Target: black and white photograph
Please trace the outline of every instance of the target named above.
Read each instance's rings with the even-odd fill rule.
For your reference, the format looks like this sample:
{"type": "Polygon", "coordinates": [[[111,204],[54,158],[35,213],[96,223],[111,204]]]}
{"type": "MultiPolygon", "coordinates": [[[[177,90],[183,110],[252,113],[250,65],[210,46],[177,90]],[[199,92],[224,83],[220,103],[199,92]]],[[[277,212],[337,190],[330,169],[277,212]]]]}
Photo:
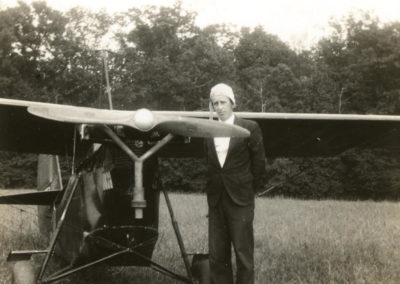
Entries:
{"type": "Polygon", "coordinates": [[[96,0],[0,0],[0,284],[121,284],[125,283],[148,284],[310,284],[396,284],[400,281],[400,1],[390,0],[297,0],[267,1],[257,0],[96,0]]]}

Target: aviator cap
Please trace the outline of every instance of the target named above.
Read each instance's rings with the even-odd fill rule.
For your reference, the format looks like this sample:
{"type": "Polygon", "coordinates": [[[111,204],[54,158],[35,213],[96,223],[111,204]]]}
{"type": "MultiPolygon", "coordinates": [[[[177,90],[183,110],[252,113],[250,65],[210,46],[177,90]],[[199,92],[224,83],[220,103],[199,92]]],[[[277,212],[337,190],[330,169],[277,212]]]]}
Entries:
{"type": "Polygon", "coordinates": [[[213,100],[214,100],[219,96],[223,96],[228,97],[232,102],[234,106],[235,104],[235,99],[233,91],[231,87],[225,84],[221,83],[216,85],[211,89],[210,95],[210,99],[213,100]]]}

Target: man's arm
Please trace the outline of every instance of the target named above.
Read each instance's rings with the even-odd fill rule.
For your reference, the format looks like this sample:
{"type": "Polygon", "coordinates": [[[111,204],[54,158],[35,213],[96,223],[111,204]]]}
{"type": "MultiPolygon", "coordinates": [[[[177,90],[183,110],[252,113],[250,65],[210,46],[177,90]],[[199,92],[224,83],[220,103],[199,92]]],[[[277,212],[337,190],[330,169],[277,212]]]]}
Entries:
{"type": "Polygon", "coordinates": [[[251,132],[249,143],[251,163],[251,169],[254,179],[254,190],[256,194],[263,186],[263,181],[265,170],[265,152],[263,143],[263,139],[260,127],[256,122],[255,127],[251,132]]]}

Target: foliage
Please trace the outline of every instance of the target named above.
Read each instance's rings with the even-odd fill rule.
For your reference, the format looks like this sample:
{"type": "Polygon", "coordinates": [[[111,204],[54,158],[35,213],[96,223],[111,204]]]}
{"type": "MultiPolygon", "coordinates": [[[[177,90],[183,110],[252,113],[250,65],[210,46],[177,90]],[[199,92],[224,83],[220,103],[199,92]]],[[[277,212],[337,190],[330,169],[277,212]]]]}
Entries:
{"type": "Polygon", "coordinates": [[[181,192],[203,192],[205,187],[206,177],[206,162],[202,159],[175,159],[171,158],[169,159],[162,159],[160,165],[161,178],[164,186],[167,190],[181,192]]]}
{"type": "Polygon", "coordinates": [[[390,199],[399,200],[400,194],[398,189],[400,184],[400,171],[398,167],[400,160],[400,156],[398,151],[389,151],[385,149],[366,150],[354,149],[341,155],[341,160],[344,166],[343,177],[343,186],[346,190],[345,195],[354,199],[374,199],[372,200],[390,199]]]}
{"type": "Polygon", "coordinates": [[[399,113],[400,71],[400,51],[399,46],[400,42],[399,23],[381,24],[378,19],[367,14],[363,14],[360,18],[350,15],[341,22],[332,24],[334,31],[331,37],[321,40],[319,44],[317,53],[321,61],[327,65],[330,77],[337,82],[344,91],[342,96],[344,111],[350,113],[376,113],[395,114],[399,113]]]}
{"type": "Polygon", "coordinates": [[[153,6],[143,10],[130,10],[123,19],[129,18],[134,28],[124,35],[120,56],[124,57],[124,64],[120,74],[120,83],[115,90],[117,103],[124,108],[129,107],[133,108],[144,107],[159,109],[192,110],[204,108],[203,102],[206,98],[207,91],[215,82],[229,78],[233,71],[232,59],[215,40],[215,33],[222,31],[216,27],[209,27],[202,30],[195,26],[193,13],[185,12],[178,4],[173,7],[163,7],[158,9],[153,6]]]}
{"type": "Polygon", "coordinates": [[[49,8],[45,2],[33,2],[31,6],[23,2],[19,2],[19,6],[0,11],[0,35],[1,41],[0,48],[2,56],[0,58],[0,83],[3,97],[54,102],[64,102],[72,104],[90,104],[98,95],[102,63],[98,61],[98,52],[93,49],[106,32],[110,23],[109,16],[100,12],[95,14],[76,8],[65,14],[49,8]]]}
{"type": "Polygon", "coordinates": [[[20,154],[8,152],[0,152],[0,188],[32,188],[36,187],[36,178],[37,156],[33,154],[20,154]]]}
{"type": "Polygon", "coordinates": [[[269,195],[276,196],[289,196],[294,198],[311,199],[341,198],[343,195],[343,189],[341,173],[341,166],[340,159],[336,157],[334,158],[283,158],[277,159],[268,164],[266,170],[268,177],[268,182],[270,191],[269,195]]]}
{"type": "Polygon", "coordinates": [[[289,111],[292,101],[300,87],[291,68],[295,54],[290,48],[275,36],[265,32],[262,27],[257,27],[252,31],[246,29],[242,29],[242,34],[238,44],[234,50],[236,62],[236,67],[238,71],[238,81],[239,85],[243,91],[243,97],[247,100],[245,104],[246,110],[259,111],[267,111],[272,112],[289,111]]]}

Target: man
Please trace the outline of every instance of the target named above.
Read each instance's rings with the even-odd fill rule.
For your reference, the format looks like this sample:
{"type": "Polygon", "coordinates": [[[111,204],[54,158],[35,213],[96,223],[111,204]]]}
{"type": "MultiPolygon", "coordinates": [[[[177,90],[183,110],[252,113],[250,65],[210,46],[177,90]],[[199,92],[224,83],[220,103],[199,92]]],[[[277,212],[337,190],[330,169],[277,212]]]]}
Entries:
{"type": "Polygon", "coordinates": [[[209,247],[211,283],[216,284],[234,283],[233,278],[231,259],[231,244],[235,252],[237,265],[236,284],[249,284],[254,283],[254,239],[253,226],[255,193],[262,184],[262,179],[265,167],[265,157],[261,131],[257,123],[253,121],[242,119],[234,115],[233,110],[235,106],[235,98],[231,87],[225,84],[218,84],[211,89],[210,98],[211,107],[217,114],[219,120],[229,124],[234,124],[248,129],[251,134],[249,138],[230,138],[222,137],[206,139],[205,146],[208,167],[207,198],[209,209],[209,247]]]}

